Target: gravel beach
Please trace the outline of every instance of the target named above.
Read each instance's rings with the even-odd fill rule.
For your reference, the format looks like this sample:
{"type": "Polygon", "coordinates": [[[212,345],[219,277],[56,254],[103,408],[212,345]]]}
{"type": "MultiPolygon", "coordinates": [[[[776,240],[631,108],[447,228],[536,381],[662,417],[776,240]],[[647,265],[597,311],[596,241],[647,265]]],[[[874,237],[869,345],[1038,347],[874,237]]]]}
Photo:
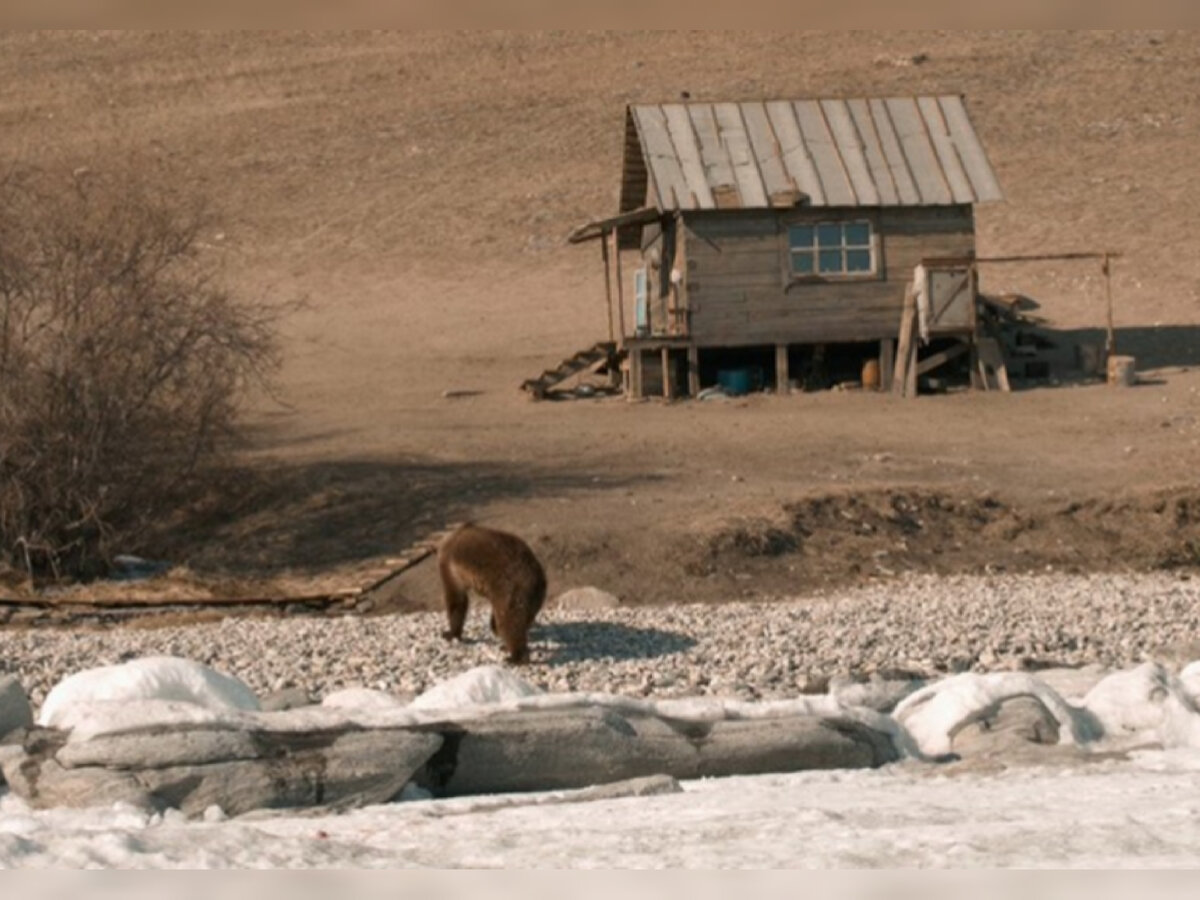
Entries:
{"type": "MultiPolygon", "coordinates": [[[[1149,575],[1116,574],[966,577],[907,577],[820,595],[767,602],[580,610],[546,608],[532,633],[533,664],[521,670],[522,677],[549,691],[604,691],[635,696],[722,695],[746,699],[779,698],[824,691],[830,678],[884,676],[938,677],[947,673],[1094,664],[1113,669],[1155,658],[1176,665],[1200,656],[1200,579],[1161,572],[1149,575]]],[[[435,613],[366,617],[229,618],[215,623],[155,628],[122,626],[103,630],[51,628],[0,630],[0,672],[16,675],[36,705],[60,679],[79,670],[149,655],[175,655],[197,660],[240,679],[261,695],[296,687],[316,698],[346,687],[367,687],[412,695],[473,666],[501,662],[503,650],[487,630],[487,603],[474,601],[463,644],[442,641],[443,617],[435,613]]]]}

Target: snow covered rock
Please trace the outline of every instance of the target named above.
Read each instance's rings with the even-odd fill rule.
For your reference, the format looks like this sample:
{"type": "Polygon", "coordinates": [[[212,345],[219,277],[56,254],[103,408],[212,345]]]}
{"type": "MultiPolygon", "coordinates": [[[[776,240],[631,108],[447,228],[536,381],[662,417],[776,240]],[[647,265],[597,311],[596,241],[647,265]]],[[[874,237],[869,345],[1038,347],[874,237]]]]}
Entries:
{"type": "Polygon", "coordinates": [[[984,754],[994,755],[1028,749],[1030,745],[1058,745],[1060,741],[1060,727],[1058,721],[1041,700],[1033,695],[1015,695],[1003,699],[974,713],[960,725],[952,736],[952,748],[956,754],[963,757],[984,754]]]}
{"type": "Polygon", "coordinates": [[[487,665],[474,668],[438,684],[413,700],[409,708],[420,710],[441,709],[456,709],[479,705],[494,705],[543,693],[539,689],[527,683],[510,669],[494,665],[487,665]]]}
{"type": "Polygon", "coordinates": [[[20,682],[13,676],[0,677],[0,741],[17,729],[28,728],[33,722],[32,709],[26,694],[20,682]]]}
{"type": "Polygon", "coordinates": [[[964,673],[935,682],[905,697],[896,707],[893,716],[907,731],[921,751],[930,756],[944,755],[954,750],[954,738],[958,731],[973,721],[987,721],[989,716],[994,719],[1005,702],[1018,697],[1029,697],[1038,701],[1058,725],[1060,743],[1083,743],[1096,737],[1085,718],[1043,682],[1025,673],[1004,672],[984,674],[964,673]]]}
{"type": "Polygon", "coordinates": [[[259,704],[255,694],[242,682],[194,661],[175,657],[140,657],[122,664],[81,671],[62,680],[48,693],[37,718],[38,725],[71,729],[78,716],[91,717],[99,704],[125,704],[134,701],[153,700],[192,704],[208,710],[259,710],[259,704]]]}
{"type": "MultiPolygon", "coordinates": [[[[1113,673],[1102,680],[1084,697],[1083,706],[1102,730],[1104,737],[1110,741],[1133,745],[1151,743],[1167,747],[1185,747],[1200,748],[1200,714],[1182,679],[1174,677],[1159,663],[1146,663],[1132,669],[1113,673]]],[[[1184,668],[1190,682],[1196,674],[1184,668]]]]}

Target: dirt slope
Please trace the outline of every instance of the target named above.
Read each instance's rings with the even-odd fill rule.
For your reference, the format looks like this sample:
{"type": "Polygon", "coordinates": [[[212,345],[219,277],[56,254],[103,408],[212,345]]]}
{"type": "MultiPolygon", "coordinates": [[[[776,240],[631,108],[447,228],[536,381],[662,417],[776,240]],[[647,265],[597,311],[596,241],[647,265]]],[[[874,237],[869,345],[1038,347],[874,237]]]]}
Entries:
{"type": "MultiPolygon", "coordinates": [[[[1191,496],[1200,451],[1200,265],[1200,180],[1192,175],[1200,138],[1200,34],[1160,32],[1034,33],[589,33],[105,34],[0,35],[0,155],[66,167],[114,165],[130,154],[167,161],[176,175],[210,194],[226,216],[211,242],[237,289],[270,297],[307,296],[310,307],[287,324],[288,360],[278,389],[285,406],[260,397],[251,411],[247,458],[263,465],[257,488],[222,491],[202,524],[136,549],[208,570],[325,575],[363,564],[450,520],[470,515],[527,533],[551,562],[552,589],[589,581],[614,586],[631,601],[774,593],[805,581],[875,576],[873,544],[852,552],[808,538],[798,550],[724,566],[730,580],[703,575],[705,549],[735,542],[742,522],[792,523],[794,506],[828,494],[936,492],[950,504],[987,495],[1037,521],[1070,502],[1103,503],[1116,538],[1052,537],[1087,548],[1077,565],[1162,565],[1193,536],[1167,528],[1145,548],[1146,517],[1166,493],[1191,496]],[[615,210],[625,103],[675,99],[685,90],[698,99],[963,92],[1007,198],[978,210],[979,250],[987,254],[1080,250],[1119,250],[1114,283],[1120,348],[1137,354],[1151,384],[1123,393],[1097,387],[1049,388],[1009,395],[931,397],[909,404],[845,394],[762,397],[726,404],[527,403],[515,390],[520,381],[605,333],[602,274],[593,248],[568,248],[563,238],[574,225],[615,210]],[[445,399],[448,388],[479,393],[445,399]]],[[[1038,264],[984,270],[984,289],[1031,294],[1058,327],[1089,328],[1103,323],[1102,281],[1094,265],[1038,264]]],[[[950,568],[1019,563],[1010,541],[981,526],[974,551],[950,568]]],[[[420,578],[401,593],[416,604],[434,599],[420,578]]],[[[1062,564],[1069,557],[1036,551],[1025,537],[1025,559],[1062,564]]],[[[967,523],[948,541],[970,541],[967,523]]]]}

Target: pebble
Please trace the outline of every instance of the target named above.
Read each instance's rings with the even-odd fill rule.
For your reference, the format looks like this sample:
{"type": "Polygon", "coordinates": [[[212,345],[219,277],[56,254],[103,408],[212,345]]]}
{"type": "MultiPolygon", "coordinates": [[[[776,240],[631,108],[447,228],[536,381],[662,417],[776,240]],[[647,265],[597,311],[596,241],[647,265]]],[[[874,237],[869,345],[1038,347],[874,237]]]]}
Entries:
{"type": "MultiPolygon", "coordinates": [[[[831,678],[940,677],[949,673],[1095,664],[1114,669],[1156,658],[1180,667],[1187,659],[1163,659],[1193,649],[1200,634],[1200,581],[1164,572],[1149,574],[907,576],[822,594],[770,601],[581,610],[545,609],[531,633],[532,664],[520,670],[521,677],[548,691],[590,691],[661,697],[704,694],[773,700],[826,689],[831,678]]],[[[448,644],[439,637],[444,624],[440,612],[382,616],[239,618],[179,627],[86,629],[48,628],[0,629],[0,674],[16,675],[36,706],[59,680],[74,672],[142,656],[171,654],[194,659],[240,679],[261,695],[298,688],[315,698],[355,686],[414,695],[473,666],[501,663],[504,652],[487,627],[487,603],[474,603],[463,643],[448,644]]]]}

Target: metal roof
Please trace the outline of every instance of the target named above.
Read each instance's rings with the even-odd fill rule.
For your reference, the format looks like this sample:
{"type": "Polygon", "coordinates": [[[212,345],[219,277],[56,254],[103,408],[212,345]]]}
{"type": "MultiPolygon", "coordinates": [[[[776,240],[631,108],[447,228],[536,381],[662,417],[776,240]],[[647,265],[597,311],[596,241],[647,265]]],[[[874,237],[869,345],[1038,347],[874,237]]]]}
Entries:
{"type": "Polygon", "coordinates": [[[628,107],[621,212],[651,203],[661,210],[760,208],[801,205],[837,207],[956,205],[1001,199],[1000,187],[959,95],[874,99],[828,99],[639,105],[628,107]],[[646,196],[648,182],[655,191],[646,196]]]}

